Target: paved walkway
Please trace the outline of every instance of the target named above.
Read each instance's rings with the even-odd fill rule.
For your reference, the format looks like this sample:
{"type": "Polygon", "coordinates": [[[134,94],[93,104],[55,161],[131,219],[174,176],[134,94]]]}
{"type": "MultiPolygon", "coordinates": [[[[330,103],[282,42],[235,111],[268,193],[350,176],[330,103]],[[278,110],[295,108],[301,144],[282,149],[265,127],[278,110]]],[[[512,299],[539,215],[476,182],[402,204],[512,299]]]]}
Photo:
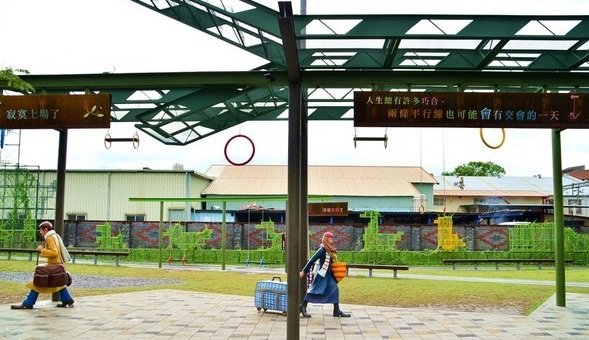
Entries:
{"type": "MultiPolygon", "coordinates": [[[[33,310],[10,310],[10,305],[0,305],[0,339],[93,339],[97,338],[130,339],[286,339],[286,316],[275,312],[258,312],[254,305],[253,297],[249,297],[168,290],[150,291],[82,297],[77,297],[75,308],[64,309],[54,307],[55,303],[47,300],[39,301],[33,310]]],[[[532,314],[527,316],[482,312],[461,312],[446,310],[386,307],[343,304],[342,309],[353,314],[351,318],[332,318],[332,305],[310,304],[308,310],[313,315],[311,319],[300,318],[300,339],[309,339],[589,339],[589,295],[568,293],[566,297],[567,307],[556,307],[555,296],[548,300],[532,314]]],[[[405,278],[468,281],[490,281],[488,279],[418,275],[401,272],[399,276],[405,278]]],[[[276,273],[284,269],[252,267],[228,267],[227,270],[276,273]]],[[[497,279],[493,281],[515,284],[555,284],[547,281],[497,279]]],[[[177,266],[181,270],[220,270],[219,266],[177,266]]],[[[587,287],[587,283],[567,282],[569,286],[587,287]]],[[[367,274],[359,270],[350,274],[361,275],[367,274]]],[[[374,274],[386,276],[391,273],[374,274]]]]}
{"type": "MultiPolygon", "coordinates": [[[[51,301],[40,301],[33,310],[10,310],[9,305],[0,305],[0,338],[15,339],[186,339],[286,339],[286,315],[270,312],[258,312],[254,306],[252,298],[248,297],[169,290],[148,291],[97,296],[78,297],[74,308],[64,309],[55,307],[51,301]]],[[[567,307],[557,307],[553,297],[530,316],[512,315],[356,305],[345,305],[345,310],[353,313],[351,318],[332,318],[332,305],[309,305],[310,319],[300,318],[300,339],[585,339],[589,338],[589,295],[579,294],[567,294],[567,307]]]]}

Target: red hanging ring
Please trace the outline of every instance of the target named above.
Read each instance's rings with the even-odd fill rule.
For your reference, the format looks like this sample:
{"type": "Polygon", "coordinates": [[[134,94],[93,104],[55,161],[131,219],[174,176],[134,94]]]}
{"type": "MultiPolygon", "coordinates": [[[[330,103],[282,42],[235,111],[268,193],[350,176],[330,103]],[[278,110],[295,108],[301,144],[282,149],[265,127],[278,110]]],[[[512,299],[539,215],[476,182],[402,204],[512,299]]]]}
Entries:
{"type": "Polygon", "coordinates": [[[248,164],[253,158],[255,154],[255,146],[252,140],[247,136],[239,134],[237,134],[229,139],[226,144],[224,150],[224,154],[227,161],[231,164],[235,166],[242,166],[248,164]],[[252,148],[252,152],[250,156],[245,162],[239,163],[233,161],[228,157],[227,150],[230,143],[232,141],[236,138],[239,138],[237,137],[241,137],[246,139],[250,144],[252,148]]]}

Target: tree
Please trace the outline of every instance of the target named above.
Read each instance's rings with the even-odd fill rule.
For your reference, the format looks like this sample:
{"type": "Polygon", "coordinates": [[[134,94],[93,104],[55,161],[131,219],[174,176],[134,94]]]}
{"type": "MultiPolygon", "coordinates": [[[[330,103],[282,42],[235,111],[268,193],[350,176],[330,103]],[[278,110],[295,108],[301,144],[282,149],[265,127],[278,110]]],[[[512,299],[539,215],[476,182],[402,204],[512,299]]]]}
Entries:
{"type": "Polygon", "coordinates": [[[501,166],[492,162],[471,161],[469,163],[457,166],[452,172],[443,172],[442,175],[447,176],[487,176],[500,177],[506,174],[505,169],[501,166]]]}
{"type": "Polygon", "coordinates": [[[5,89],[16,91],[23,93],[28,94],[35,92],[35,90],[33,86],[19,77],[19,74],[29,74],[28,70],[20,69],[13,69],[7,66],[7,68],[0,70],[0,87],[5,87],[5,89]]]}

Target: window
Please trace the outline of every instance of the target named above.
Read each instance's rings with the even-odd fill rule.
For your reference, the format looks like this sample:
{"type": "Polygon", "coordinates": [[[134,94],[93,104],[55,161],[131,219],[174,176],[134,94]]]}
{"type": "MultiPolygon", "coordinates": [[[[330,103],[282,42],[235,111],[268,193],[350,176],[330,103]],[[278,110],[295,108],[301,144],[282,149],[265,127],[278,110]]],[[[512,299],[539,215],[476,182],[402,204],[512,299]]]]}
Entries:
{"type": "Polygon", "coordinates": [[[444,206],[445,204],[445,197],[434,197],[434,206],[444,206]]]}
{"type": "Polygon", "coordinates": [[[474,198],[473,203],[476,204],[500,204],[505,202],[499,197],[483,197],[481,198],[474,198]]]}
{"type": "Polygon", "coordinates": [[[183,221],[185,220],[184,213],[184,209],[169,209],[169,221],[174,221],[178,222],[183,221]]]}
{"type": "Polygon", "coordinates": [[[24,213],[18,212],[14,212],[12,211],[8,213],[8,219],[13,219],[16,213],[18,217],[15,219],[21,220],[25,220],[27,219],[27,215],[24,213]]]}
{"type": "Polygon", "coordinates": [[[75,213],[73,214],[67,214],[67,220],[70,221],[82,221],[86,220],[86,215],[84,214],[79,214],[75,213]]]}
{"type": "Polygon", "coordinates": [[[125,220],[128,222],[144,222],[145,220],[145,216],[144,214],[138,215],[125,214],[125,220]]]}
{"type": "Polygon", "coordinates": [[[568,199],[568,203],[569,207],[568,208],[569,214],[573,214],[580,215],[582,214],[582,208],[580,207],[582,203],[581,200],[582,199],[568,199]],[[577,206],[579,207],[574,207],[577,206]]]}

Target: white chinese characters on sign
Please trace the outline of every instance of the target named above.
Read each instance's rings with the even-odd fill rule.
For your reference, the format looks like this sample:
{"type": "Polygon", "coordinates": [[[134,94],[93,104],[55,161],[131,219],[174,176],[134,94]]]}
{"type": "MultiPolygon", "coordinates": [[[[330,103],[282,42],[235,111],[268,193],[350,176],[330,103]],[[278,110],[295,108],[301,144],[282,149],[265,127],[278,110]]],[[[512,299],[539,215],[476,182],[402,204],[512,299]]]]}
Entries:
{"type": "Polygon", "coordinates": [[[33,109],[28,109],[20,108],[18,109],[10,109],[6,110],[6,120],[46,120],[53,119],[53,120],[57,119],[57,115],[60,109],[40,109],[37,113],[37,111],[33,109]]]}

